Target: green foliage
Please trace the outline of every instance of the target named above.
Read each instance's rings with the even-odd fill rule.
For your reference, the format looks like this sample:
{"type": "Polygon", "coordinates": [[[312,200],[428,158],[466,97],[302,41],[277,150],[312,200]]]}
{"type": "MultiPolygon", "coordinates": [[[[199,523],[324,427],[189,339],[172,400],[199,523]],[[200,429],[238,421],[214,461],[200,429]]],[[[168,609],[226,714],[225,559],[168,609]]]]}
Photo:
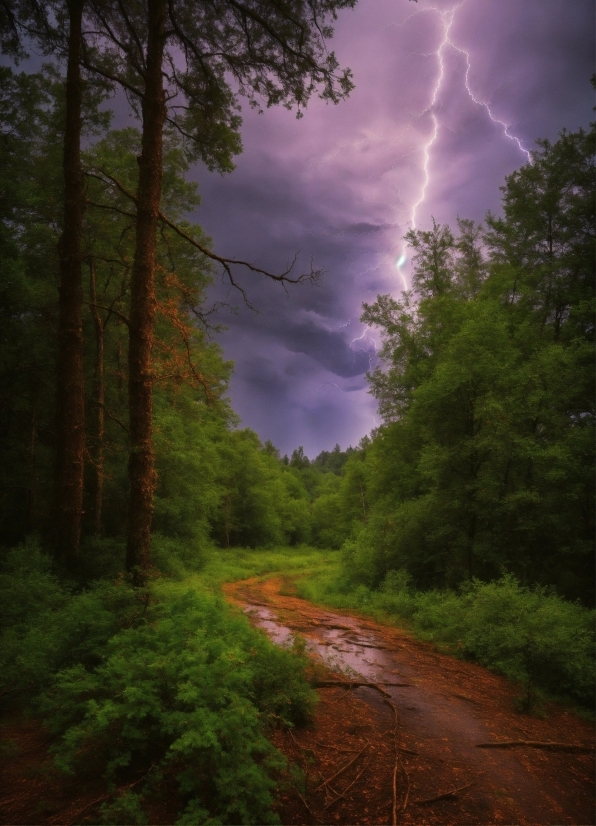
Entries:
{"type": "Polygon", "coordinates": [[[381,329],[381,365],[368,377],[385,421],[357,464],[352,459],[346,464],[340,495],[342,513],[350,522],[348,542],[344,545],[345,573],[356,582],[377,587],[389,571],[405,568],[418,588],[455,587],[476,577],[489,582],[508,570],[524,584],[554,585],[566,597],[594,603],[594,363],[594,127],[590,132],[562,133],[557,143],[541,142],[532,162],[507,178],[503,191],[503,218],[487,217],[487,231],[469,221],[458,220],[459,235],[433,222],[432,231],[410,231],[406,237],[414,252],[414,291],[397,300],[381,295],[373,305],[364,305],[363,322],[381,329]],[[362,514],[356,509],[359,488],[362,514]]]}
{"type": "MultiPolygon", "coordinates": [[[[173,772],[189,808],[182,822],[263,823],[274,822],[270,809],[275,783],[271,776],[283,763],[264,735],[267,726],[279,722],[289,725],[305,723],[311,712],[314,695],[304,678],[304,658],[291,651],[274,647],[263,634],[252,629],[244,617],[231,612],[220,598],[201,591],[161,585],[154,588],[141,616],[106,640],[101,661],[93,667],[80,662],[59,672],[44,699],[45,712],[51,725],[63,736],[56,750],[58,764],[70,772],[91,760],[116,784],[124,782],[131,772],[173,772]]],[[[112,804],[127,810],[126,818],[139,816],[135,800],[130,794],[112,804]]]]}
{"type": "Polygon", "coordinates": [[[232,582],[251,577],[275,573],[301,576],[315,572],[336,570],[338,553],[331,551],[324,551],[303,545],[299,546],[258,549],[234,548],[228,549],[214,549],[199,577],[191,578],[191,582],[199,581],[214,588],[225,582],[232,582]]]}
{"type": "Polygon", "coordinates": [[[568,602],[541,588],[524,588],[510,575],[499,580],[491,583],[474,582],[459,595],[430,592],[416,596],[412,621],[426,638],[456,646],[467,656],[523,684],[525,688],[525,701],[530,707],[536,687],[546,690],[552,695],[568,697],[589,707],[594,702],[594,612],[568,602]]]}
{"type": "Polygon", "coordinates": [[[126,791],[124,794],[120,794],[114,799],[109,802],[104,802],[100,808],[101,818],[100,823],[105,824],[118,824],[136,826],[143,826],[149,822],[148,819],[141,806],[141,796],[130,791],[126,791]]]}
{"type": "Polygon", "coordinates": [[[593,707],[595,670],[594,653],[594,612],[574,603],[567,602],[546,589],[522,587],[510,574],[489,584],[474,580],[459,591],[449,590],[417,592],[412,588],[411,577],[406,570],[391,570],[377,589],[345,579],[337,568],[322,571],[298,583],[298,593],[303,597],[342,608],[354,608],[383,620],[404,622],[419,636],[442,646],[451,653],[471,659],[521,684],[523,688],[521,703],[525,710],[533,708],[539,690],[557,698],[565,698],[589,708],[593,707]]]}
{"type": "Polygon", "coordinates": [[[56,670],[75,663],[96,664],[101,657],[103,645],[122,627],[134,621],[145,609],[145,594],[133,589],[123,580],[113,585],[105,581],[99,581],[87,590],[74,594],[52,573],[50,561],[32,540],[8,554],[0,580],[4,607],[3,626],[0,650],[1,666],[0,690],[9,695],[27,690],[33,694],[49,681],[56,670]]]}

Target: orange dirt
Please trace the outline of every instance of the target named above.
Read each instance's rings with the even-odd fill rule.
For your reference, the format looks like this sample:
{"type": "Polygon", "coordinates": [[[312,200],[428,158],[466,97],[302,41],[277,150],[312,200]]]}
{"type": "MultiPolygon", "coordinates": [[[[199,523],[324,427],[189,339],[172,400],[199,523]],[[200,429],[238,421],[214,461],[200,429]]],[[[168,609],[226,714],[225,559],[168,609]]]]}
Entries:
{"type": "Polygon", "coordinates": [[[254,615],[255,621],[280,638],[279,624],[304,636],[315,657],[330,663],[324,651],[331,651],[337,660],[347,657],[352,665],[351,672],[325,678],[363,680],[362,672],[390,696],[377,689],[319,688],[320,701],[312,729],[276,732],[274,741],[294,765],[280,798],[279,813],[283,824],[386,824],[460,826],[467,824],[537,824],[575,824],[582,826],[594,825],[594,726],[561,705],[547,704],[544,718],[520,714],[514,710],[519,688],[477,665],[456,660],[398,630],[348,612],[330,611],[289,595],[291,584],[279,577],[262,580],[258,578],[224,586],[226,597],[254,615]],[[478,743],[509,740],[567,743],[587,748],[588,753],[569,753],[525,747],[510,749],[478,749],[478,743]],[[403,687],[390,687],[387,683],[401,683],[403,687]]]}

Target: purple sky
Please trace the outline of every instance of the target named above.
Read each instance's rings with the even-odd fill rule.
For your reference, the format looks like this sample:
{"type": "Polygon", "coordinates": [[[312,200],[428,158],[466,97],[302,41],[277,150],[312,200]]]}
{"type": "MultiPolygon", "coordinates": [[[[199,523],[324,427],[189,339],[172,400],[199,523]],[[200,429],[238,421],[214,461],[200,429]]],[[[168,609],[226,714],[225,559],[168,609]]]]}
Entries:
{"type": "Polygon", "coordinates": [[[229,395],[244,424],[288,453],[300,444],[311,457],[339,442],[343,450],[379,424],[374,400],[368,395],[365,373],[374,354],[374,337],[359,323],[362,301],[372,302],[378,293],[399,294],[408,279],[409,265],[395,266],[405,249],[401,238],[410,226],[428,227],[432,218],[454,224],[457,215],[481,220],[488,209],[498,212],[503,177],[526,161],[525,151],[540,137],[554,138],[563,127],[574,130],[592,120],[593,95],[589,79],[594,70],[594,0],[467,0],[458,4],[441,0],[360,0],[355,10],[341,13],[331,45],[343,66],[352,67],[356,88],[348,101],[334,107],[313,99],[301,121],[283,109],[269,110],[260,116],[246,109],[243,130],[244,153],[237,159],[237,170],[224,178],[196,169],[203,200],[195,217],[213,238],[217,253],[245,258],[263,267],[279,271],[299,252],[299,266],[306,270],[311,259],[326,272],[322,285],[290,287],[287,296],[278,285],[248,276],[242,280],[259,315],[240,306],[236,315],[224,311],[220,320],[229,327],[218,339],[236,366],[229,395]]]}

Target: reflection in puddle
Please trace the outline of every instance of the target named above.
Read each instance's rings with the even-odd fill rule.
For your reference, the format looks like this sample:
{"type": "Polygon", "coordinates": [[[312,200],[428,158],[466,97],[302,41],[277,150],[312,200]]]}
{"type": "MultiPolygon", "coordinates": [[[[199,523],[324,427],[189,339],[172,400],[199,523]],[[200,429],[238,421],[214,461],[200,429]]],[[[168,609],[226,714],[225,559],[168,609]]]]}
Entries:
{"type": "MultiPolygon", "coordinates": [[[[346,624],[346,618],[330,614],[325,616],[317,617],[313,628],[303,629],[302,633],[306,639],[308,651],[315,655],[330,668],[365,678],[375,682],[389,665],[386,658],[382,652],[385,647],[376,642],[373,635],[367,634],[358,627],[356,620],[350,625],[346,624]]],[[[268,607],[248,605],[245,609],[256,625],[264,630],[276,644],[288,646],[292,644],[293,632],[288,626],[282,624],[268,607]]]]}

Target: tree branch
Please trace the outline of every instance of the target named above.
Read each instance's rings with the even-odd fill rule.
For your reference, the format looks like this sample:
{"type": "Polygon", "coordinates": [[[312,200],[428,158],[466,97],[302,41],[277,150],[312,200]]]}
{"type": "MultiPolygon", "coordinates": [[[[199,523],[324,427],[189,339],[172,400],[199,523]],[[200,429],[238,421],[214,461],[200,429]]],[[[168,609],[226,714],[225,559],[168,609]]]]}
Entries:
{"type": "MultiPolygon", "coordinates": [[[[231,266],[242,266],[253,272],[264,276],[285,285],[289,283],[294,284],[306,282],[316,283],[322,275],[322,270],[314,270],[311,262],[311,269],[309,273],[305,273],[295,278],[288,277],[293,268],[297,258],[297,253],[292,262],[282,273],[277,274],[255,266],[249,262],[239,259],[234,259],[217,255],[204,246],[161,212],[159,212],[159,219],[181,237],[196,248],[207,257],[219,263],[223,268],[232,286],[240,291],[247,306],[252,307],[244,289],[235,281],[231,270],[231,266]]],[[[132,193],[116,178],[101,168],[97,170],[104,176],[104,183],[106,178],[123,194],[136,204],[138,198],[132,193]]],[[[101,180],[101,177],[88,171],[88,174],[101,180]]]]}

